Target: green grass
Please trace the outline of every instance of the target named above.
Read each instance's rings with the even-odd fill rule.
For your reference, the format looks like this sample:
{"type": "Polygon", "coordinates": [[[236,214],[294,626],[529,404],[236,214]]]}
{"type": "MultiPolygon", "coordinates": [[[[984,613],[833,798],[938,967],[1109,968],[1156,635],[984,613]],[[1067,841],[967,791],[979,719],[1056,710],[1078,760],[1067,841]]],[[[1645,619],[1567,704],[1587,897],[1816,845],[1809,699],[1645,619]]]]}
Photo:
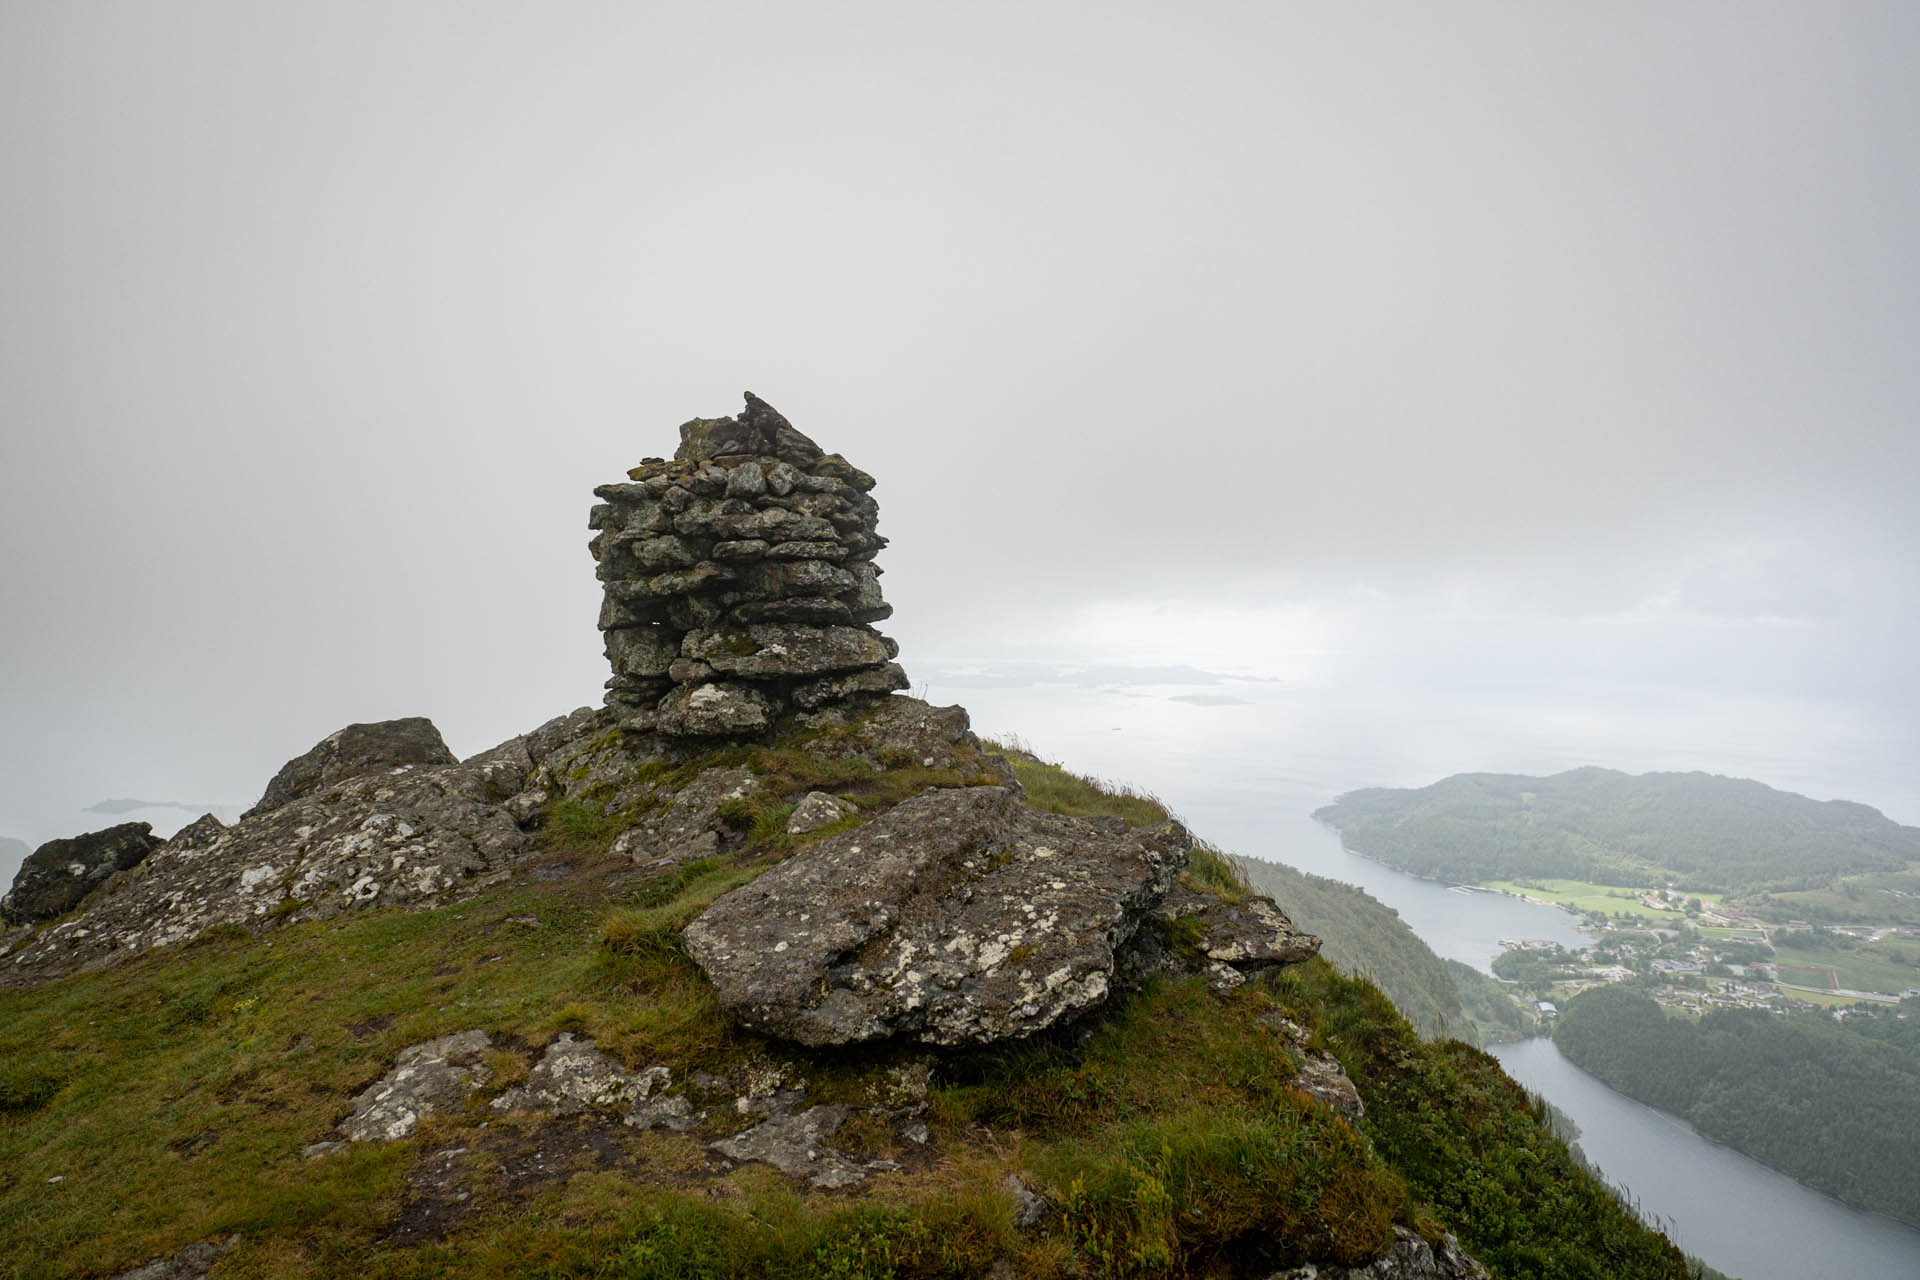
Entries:
{"type": "MultiPolygon", "coordinates": [[[[797,790],[834,790],[872,812],[926,786],[970,785],[993,774],[965,755],[952,769],[887,768],[778,747],[726,753],[769,777],[763,803],[731,816],[744,845],[639,882],[627,862],[597,854],[630,814],[555,805],[544,833],[556,879],[522,878],[463,903],[421,913],[379,909],[250,938],[237,930],[31,989],[0,992],[0,1252],[11,1274],[56,1280],[108,1274],[199,1240],[242,1234],[222,1278],[711,1277],[750,1275],[904,1280],[1008,1273],[1024,1277],[1261,1275],[1296,1263],[1345,1264],[1376,1254],[1394,1224],[1457,1229],[1500,1277],[1599,1275],[1577,1260],[1604,1257],[1620,1280],[1683,1275],[1665,1241],[1623,1220],[1489,1058],[1420,1041],[1372,985],[1343,979],[1317,960],[1216,997],[1199,980],[1151,983],[1078,1026],[973,1054],[944,1054],[930,1099],[931,1146],[909,1149],[888,1122],[867,1115],[834,1140],[861,1157],[906,1161],[858,1196],[805,1190],[761,1166],[710,1168],[706,1143],[747,1124],[724,1093],[701,1100],[710,1117],[694,1134],[619,1131],[612,1165],[576,1155],[547,1181],[510,1195],[497,1186],[506,1151],[579,1123],[494,1115],[485,1108],[561,1030],[586,1034],[630,1070],[665,1062],[682,1088],[699,1073],[779,1068],[808,1101],[873,1105],[918,1053],[902,1046],[814,1054],[735,1030],[679,944],[679,929],[708,903],[813,836],[786,839],[782,809],[797,790]],[[473,1026],[494,1035],[493,1080],[464,1111],[430,1117],[412,1139],[303,1160],[406,1045],[473,1026]],[[404,1247],[387,1237],[418,1161],[455,1144],[479,1152],[472,1215],[447,1241],[404,1247]],[[1294,1088],[1295,1060],[1268,1016],[1284,1011],[1357,1071],[1369,1112],[1357,1129],[1294,1088]],[[1016,1230],[1002,1179],[1017,1170],[1048,1199],[1048,1217],[1037,1231],[1016,1230]]],[[[1158,802],[1030,761],[1017,765],[1056,810],[1162,821],[1158,802]]],[[[1244,893],[1238,865],[1203,847],[1189,874],[1196,883],[1244,893]]]]}
{"type": "MultiPolygon", "coordinates": [[[[1481,887],[1556,904],[1583,914],[1596,913],[1612,916],[1624,913],[1645,920],[1672,923],[1688,919],[1683,909],[1665,910],[1646,906],[1642,897],[1654,887],[1630,888],[1571,879],[1526,877],[1521,879],[1487,881],[1481,887]]],[[[1698,897],[1706,906],[1718,905],[1721,896],[1710,893],[1687,893],[1684,897],[1698,897]]]]}
{"type": "MultiPolygon", "coordinates": [[[[1908,940],[1904,945],[1862,944],[1858,949],[1837,947],[1775,946],[1775,962],[1783,966],[1796,966],[1834,970],[1841,987],[1855,990],[1896,994],[1909,987],[1920,986],[1920,968],[1898,963],[1890,957],[1893,950],[1909,955],[1920,951],[1920,945],[1908,940]]],[[[1814,983],[1813,975],[1782,975],[1787,981],[1814,983]]]]}
{"type": "Polygon", "coordinates": [[[1115,816],[1134,826],[1154,825],[1168,819],[1168,811],[1156,797],[1127,785],[1073,773],[1056,763],[1048,762],[1017,746],[989,742],[990,749],[1005,756],[1031,802],[1047,811],[1072,816],[1115,816]]]}
{"type": "Polygon", "coordinates": [[[1920,864],[1903,871],[1862,874],[1840,878],[1829,888],[1773,893],[1765,905],[1770,915],[1781,917],[1798,916],[1819,920],[1920,924],[1920,896],[1900,896],[1884,891],[1895,890],[1900,895],[1920,895],[1920,864]]]}

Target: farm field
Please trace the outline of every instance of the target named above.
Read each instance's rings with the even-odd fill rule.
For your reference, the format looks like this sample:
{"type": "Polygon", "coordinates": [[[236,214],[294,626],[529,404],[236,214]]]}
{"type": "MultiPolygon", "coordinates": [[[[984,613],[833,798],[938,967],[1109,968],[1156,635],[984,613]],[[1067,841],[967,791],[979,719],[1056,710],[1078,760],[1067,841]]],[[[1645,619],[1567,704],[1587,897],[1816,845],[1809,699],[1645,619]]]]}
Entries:
{"type": "Polygon", "coordinates": [[[1778,988],[1785,996],[1824,1007],[1835,1008],[1855,1005],[1884,1006],[1886,1002],[1882,1000],[1865,999],[1798,987],[1778,988]]]}
{"type": "Polygon", "coordinates": [[[1810,919],[1854,920],[1869,922],[1920,924],[1920,868],[1910,867],[1907,871],[1853,876],[1840,879],[1831,888],[1771,894],[1771,903],[1776,908],[1804,915],[1810,919]]]}
{"type": "MultiPolygon", "coordinates": [[[[1684,912],[1677,910],[1659,910],[1646,906],[1642,900],[1647,888],[1634,889],[1567,879],[1529,877],[1524,879],[1490,881],[1481,886],[1499,892],[1551,902],[1578,912],[1599,912],[1610,916],[1625,913],[1653,922],[1676,922],[1686,919],[1684,912]]],[[[1718,895],[1703,894],[1697,895],[1705,903],[1717,903],[1718,895]]]]}
{"type": "Polygon", "coordinates": [[[1920,968],[1896,962],[1892,950],[1911,955],[1919,948],[1909,942],[1891,949],[1883,944],[1864,944],[1856,949],[1828,946],[1775,946],[1775,963],[1782,968],[1782,980],[1804,985],[1819,985],[1820,978],[1807,970],[1833,970],[1841,987],[1895,994],[1908,987],[1920,986],[1920,968]]]}

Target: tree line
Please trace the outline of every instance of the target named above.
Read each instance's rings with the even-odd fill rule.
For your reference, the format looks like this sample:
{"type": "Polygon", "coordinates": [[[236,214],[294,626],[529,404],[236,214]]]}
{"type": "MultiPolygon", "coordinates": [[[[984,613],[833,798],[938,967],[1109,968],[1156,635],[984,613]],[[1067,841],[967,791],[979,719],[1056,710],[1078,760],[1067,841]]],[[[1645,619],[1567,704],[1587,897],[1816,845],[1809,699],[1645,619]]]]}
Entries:
{"type": "MultiPolygon", "coordinates": [[[[1573,1063],[1624,1094],[1684,1118],[1706,1135],[1852,1205],[1920,1226],[1920,1020],[1894,1009],[1850,1011],[1842,1022],[1821,1011],[1782,1015],[1747,1009],[1717,1009],[1696,1020],[1668,1014],[1647,994],[1621,985],[1589,989],[1565,1004],[1554,1032],[1555,1043],[1573,1063]]],[[[1907,1001],[1909,1015],[1920,1002],[1907,1001]]]]}

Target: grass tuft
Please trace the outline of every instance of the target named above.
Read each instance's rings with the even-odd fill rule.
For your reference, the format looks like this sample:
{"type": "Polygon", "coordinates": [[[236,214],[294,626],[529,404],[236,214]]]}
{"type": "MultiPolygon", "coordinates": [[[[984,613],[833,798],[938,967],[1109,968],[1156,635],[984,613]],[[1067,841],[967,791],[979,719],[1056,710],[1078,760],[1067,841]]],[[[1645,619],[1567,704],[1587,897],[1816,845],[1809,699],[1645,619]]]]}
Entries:
{"type": "Polygon", "coordinates": [[[600,806],[577,799],[562,799],[552,805],[547,815],[544,831],[548,847],[575,853],[603,853],[624,827],[622,816],[605,812],[600,806]]]}
{"type": "Polygon", "coordinates": [[[1116,816],[1133,826],[1154,825],[1167,820],[1170,813],[1157,797],[1126,784],[1073,773],[1057,763],[1046,761],[1020,746],[991,741],[988,746],[1006,758],[1029,799],[1043,810],[1069,816],[1116,816]]]}

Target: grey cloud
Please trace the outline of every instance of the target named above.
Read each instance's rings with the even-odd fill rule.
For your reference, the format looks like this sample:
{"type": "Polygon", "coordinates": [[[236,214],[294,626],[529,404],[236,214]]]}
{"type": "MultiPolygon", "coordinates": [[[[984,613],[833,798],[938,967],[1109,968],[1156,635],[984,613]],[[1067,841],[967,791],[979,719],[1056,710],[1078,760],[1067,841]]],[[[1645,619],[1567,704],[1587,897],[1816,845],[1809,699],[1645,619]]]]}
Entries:
{"type": "Polygon", "coordinates": [[[1663,8],[990,6],[261,5],[12,5],[0,26],[0,527],[1,831],[27,836],[103,794],[253,796],[278,763],[348,721],[427,713],[467,753],[599,695],[593,584],[582,528],[589,491],[750,387],[876,476],[902,660],[987,653],[1069,664],[1223,665],[1188,653],[1059,653],[1088,609],[1145,599],[1347,610],[1357,589],[1387,602],[1340,635],[1398,671],[1498,681],[1504,653],[1652,676],[1808,683],[1909,700],[1920,394],[1912,227],[1920,223],[1920,20],[1909,6],[1663,8]],[[1694,615],[1808,618],[1827,630],[1716,663],[1717,641],[1600,643],[1526,620],[1621,613],[1670,592],[1694,615]],[[1715,548],[1807,547],[1743,560],[1715,548]]]}

